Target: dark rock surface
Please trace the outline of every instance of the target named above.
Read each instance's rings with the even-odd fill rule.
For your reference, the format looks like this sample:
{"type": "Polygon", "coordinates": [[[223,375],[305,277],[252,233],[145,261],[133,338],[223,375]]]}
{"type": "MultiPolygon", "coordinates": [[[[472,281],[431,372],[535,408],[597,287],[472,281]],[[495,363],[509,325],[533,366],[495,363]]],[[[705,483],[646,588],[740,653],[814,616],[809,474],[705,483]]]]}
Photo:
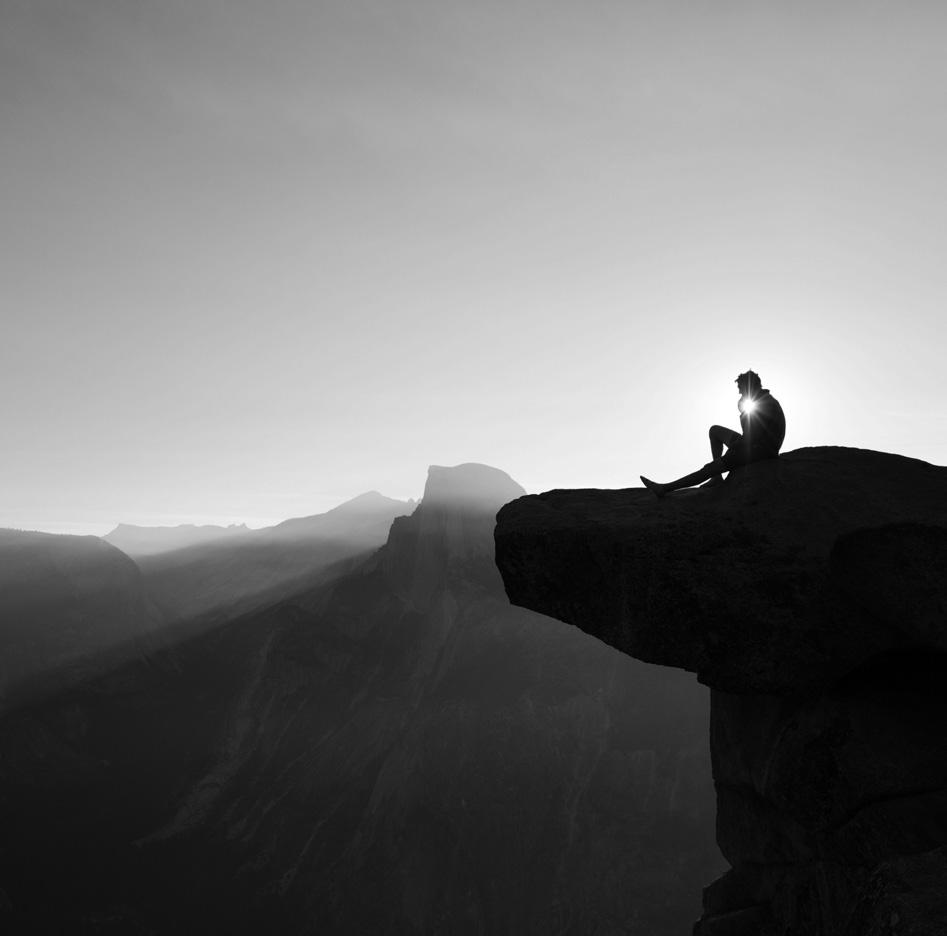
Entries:
{"type": "Polygon", "coordinates": [[[511,601],[571,623],[633,656],[690,670],[712,688],[711,746],[718,799],[718,843],[734,869],[705,891],[705,913],[696,933],[812,936],[947,933],[947,469],[892,455],[842,448],[810,448],[734,472],[723,486],[682,492],[659,501],[646,491],[556,491],[515,501],[500,510],[495,537],[497,562],[511,601]]]}

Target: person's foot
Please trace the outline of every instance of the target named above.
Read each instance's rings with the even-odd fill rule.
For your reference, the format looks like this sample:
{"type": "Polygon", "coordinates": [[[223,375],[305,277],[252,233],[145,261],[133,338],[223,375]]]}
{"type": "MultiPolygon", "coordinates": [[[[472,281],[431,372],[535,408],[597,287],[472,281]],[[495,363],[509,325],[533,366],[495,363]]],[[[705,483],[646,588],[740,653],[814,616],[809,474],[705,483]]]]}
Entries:
{"type": "Polygon", "coordinates": [[[647,489],[654,493],[656,497],[661,498],[665,495],[665,485],[653,481],[643,476],[639,476],[641,481],[647,489]]]}
{"type": "Polygon", "coordinates": [[[702,488],[711,487],[717,486],[724,483],[723,475],[716,475],[701,485],[702,488]]]}

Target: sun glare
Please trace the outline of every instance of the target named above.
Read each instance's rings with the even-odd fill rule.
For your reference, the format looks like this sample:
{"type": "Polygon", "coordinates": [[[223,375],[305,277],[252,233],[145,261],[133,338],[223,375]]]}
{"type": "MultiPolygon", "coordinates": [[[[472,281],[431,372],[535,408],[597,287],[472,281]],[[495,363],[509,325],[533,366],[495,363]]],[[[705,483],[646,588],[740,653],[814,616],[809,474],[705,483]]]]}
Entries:
{"type": "Polygon", "coordinates": [[[745,413],[749,414],[753,413],[757,405],[755,400],[751,399],[745,399],[743,403],[743,409],[745,413]]]}

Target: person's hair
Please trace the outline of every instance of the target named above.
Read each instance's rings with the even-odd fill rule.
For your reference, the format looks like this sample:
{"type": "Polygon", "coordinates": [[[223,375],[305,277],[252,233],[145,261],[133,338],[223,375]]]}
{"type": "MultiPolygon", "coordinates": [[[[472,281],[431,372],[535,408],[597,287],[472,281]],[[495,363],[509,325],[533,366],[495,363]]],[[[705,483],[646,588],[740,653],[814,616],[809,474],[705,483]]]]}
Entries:
{"type": "Polygon", "coordinates": [[[762,384],[759,375],[750,370],[740,374],[736,380],[739,388],[742,384],[746,386],[746,391],[750,393],[757,392],[762,389],[762,384]]]}

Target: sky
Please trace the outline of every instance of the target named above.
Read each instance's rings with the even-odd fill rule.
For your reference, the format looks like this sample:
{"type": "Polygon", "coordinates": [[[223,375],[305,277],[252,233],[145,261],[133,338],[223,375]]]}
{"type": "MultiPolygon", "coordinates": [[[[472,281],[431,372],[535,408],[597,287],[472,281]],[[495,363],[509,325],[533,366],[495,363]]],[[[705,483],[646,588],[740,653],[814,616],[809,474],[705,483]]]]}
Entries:
{"type": "Polygon", "coordinates": [[[638,474],[668,481],[708,461],[708,425],[738,426],[734,377],[752,367],[787,411],[786,450],[808,445],[855,445],[947,464],[947,173],[947,9],[938,3],[406,0],[0,0],[0,526],[101,535],[118,523],[265,523],[323,511],[368,489],[403,498],[421,495],[428,465],[479,461],[506,470],[527,489],[638,486],[638,474]]]}

